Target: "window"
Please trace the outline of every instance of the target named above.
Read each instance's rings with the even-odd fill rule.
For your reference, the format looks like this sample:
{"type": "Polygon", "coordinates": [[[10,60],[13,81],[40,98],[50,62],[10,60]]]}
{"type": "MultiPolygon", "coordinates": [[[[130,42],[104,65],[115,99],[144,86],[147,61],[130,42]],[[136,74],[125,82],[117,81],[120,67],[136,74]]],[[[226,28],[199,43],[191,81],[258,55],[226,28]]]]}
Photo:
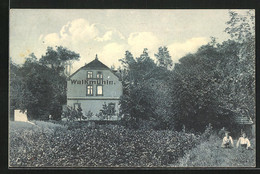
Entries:
{"type": "Polygon", "coordinates": [[[97,90],[96,95],[99,96],[103,96],[103,86],[101,85],[97,85],[97,90]]]}
{"type": "Polygon", "coordinates": [[[93,72],[91,71],[87,71],[87,78],[93,78],[93,72]]]}
{"type": "Polygon", "coordinates": [[[103,76],[102,72],[97,72],[97,77],[98,79],[102,79],[103,77],[103,76]]]}
{"type": "Polygon", "coordinates": [[[87,96],[92,96],[93,94],[93,85],[88,85],[87,88],[87,96]]]}
{"type": "Polygon", "coordinates": [[[115,115],[115,103],[109,103],[108,106],[108,111],[110,115],[115,115]]]}

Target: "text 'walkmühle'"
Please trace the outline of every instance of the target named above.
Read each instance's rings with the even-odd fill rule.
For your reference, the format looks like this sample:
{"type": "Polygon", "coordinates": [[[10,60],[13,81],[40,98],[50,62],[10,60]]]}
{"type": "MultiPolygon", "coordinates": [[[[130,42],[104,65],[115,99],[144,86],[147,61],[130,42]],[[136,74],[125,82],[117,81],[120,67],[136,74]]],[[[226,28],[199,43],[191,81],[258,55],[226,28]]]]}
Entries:
{"type": "Polygon", "coordinates": [[[119,76],[116,72],[105,65],[100,61],[99,62],[98,58],[96,54],[96,58],[92,61],[79,69],[68,78],[67,83],[67,106],[76,109],[81,106],[82,112],[85,116],[88,112],[93,112],[93,117],[91,117],[91,120],[100,120],[97,116],[105,103],[113,115],[110,119],[113,120],[117,120],[119,113],[119,100],[122,93],[122,84],[119,78],[119,76]]]}

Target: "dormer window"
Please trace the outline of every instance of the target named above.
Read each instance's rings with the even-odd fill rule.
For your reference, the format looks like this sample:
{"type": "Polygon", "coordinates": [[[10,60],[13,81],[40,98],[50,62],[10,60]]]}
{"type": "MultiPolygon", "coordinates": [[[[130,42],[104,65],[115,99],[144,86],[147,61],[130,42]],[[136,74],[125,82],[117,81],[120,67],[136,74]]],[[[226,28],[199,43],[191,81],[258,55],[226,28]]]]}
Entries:
{"type": "Polygon", "coordinates": [[[93,78],[93,72],[91,71],[87,71],[87,78],[93,78]]]}
{"type": "Polygon", "coordinates": [[[102,79],[103,77],[103,76],[102,72],[97,72],[97,77],[98,79],[102,79]]]}

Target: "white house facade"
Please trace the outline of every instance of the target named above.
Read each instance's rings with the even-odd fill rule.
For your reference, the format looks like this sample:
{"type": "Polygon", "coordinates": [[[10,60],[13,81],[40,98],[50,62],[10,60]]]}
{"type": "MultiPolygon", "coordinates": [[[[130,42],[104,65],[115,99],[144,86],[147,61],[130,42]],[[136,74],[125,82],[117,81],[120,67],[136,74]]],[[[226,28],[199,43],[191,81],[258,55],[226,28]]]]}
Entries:
{"type": "Polygon", "coordinates": [[[114,120],[118,119],[119,111],[119,100],[122,93],[122,84],[115,72],[98,60],[97,55],[96,58],[92,61],[79,69],[68,78],[67,83],[67,106],[76,109],[80,106],[82,110],[83,115],[87,115],[90,111],[94,115],[89,120],[98,120],[101,118],[97,116],[105,104],[114,114],[110,119],[114,120]]]}

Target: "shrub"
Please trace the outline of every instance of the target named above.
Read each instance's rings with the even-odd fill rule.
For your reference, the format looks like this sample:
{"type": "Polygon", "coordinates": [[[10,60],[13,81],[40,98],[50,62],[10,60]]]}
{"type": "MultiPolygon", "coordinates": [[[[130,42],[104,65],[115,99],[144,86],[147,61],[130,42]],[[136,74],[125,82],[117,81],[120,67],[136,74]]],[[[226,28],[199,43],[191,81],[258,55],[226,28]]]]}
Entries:
{"type": "Polygon", "coordinates": [[[200,139],[202,140],[200,141],[208,141],[209,137],[213,134],[213,128],[211,124],[209,123],[208,127],[207,125],[206,128],[203,134],[202,134],[200,139]]]}
{"type": "Polygon", "coordinates": [[[194,147],[198,141],[198,137],[192,134],[172,131],[137,130],[127,129],[118,125],[97,125],[93,128],[85,126],[84,122],[68,122],[68,129],[65,127],[58,127],[50,131],[46,132],[44,128],[34,129],[23,129],[18,131],[13,127],[11,127],[10,136],[10,165],[14,167],[86,167],[149,167],[153,166],[157,167],[170,166],[177,162],[175,161],[184,155],[186,151],[194,147]]]}
{"type": "Polygon", "coordinates": [[[64,112],[63,110],[62,116],[63,120],[64,118],[68,121],[72,121],[81,120],[83,117],[82,108],[80,106],[76,109],[69,106],[67,106],[65,110],[64,112]]]}
{"type": "Polygon", "coordinates": [[[82,117],[84,118],[82,119],[87,119],[88,120],[93,117],[93,111],[92,113],[90,110],[84,114],[86,115],[82,117]]]}

